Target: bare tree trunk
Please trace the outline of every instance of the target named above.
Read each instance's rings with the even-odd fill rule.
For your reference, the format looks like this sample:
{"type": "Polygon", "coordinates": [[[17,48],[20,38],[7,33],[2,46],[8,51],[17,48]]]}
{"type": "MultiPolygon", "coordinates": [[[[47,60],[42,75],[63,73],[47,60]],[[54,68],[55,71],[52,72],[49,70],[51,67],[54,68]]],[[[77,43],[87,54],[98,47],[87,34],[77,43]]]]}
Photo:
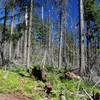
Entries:
{"type": "MultiPolygon", "coordinates": [[[[20,37],[17,42],[16,54],[17,60],[20,56],[20,37]]],[[[20,24],[20,17],[19,15],[18,21],[20,24]]]]}
{"type": "Polygon", "coordinates": [[[49,26],[48,29],[49,27],[48,32],[48,51],[49,61],[49,65],[51,65],[52,61],[52,57],[51,59],[52,55],[51,57],[52,52],[51,47],[51,24],[50,20],[51,22],[50,17],[51,17],[50,14],[50,9],[49,11],[48,22],[49,26]]]}
{"type": "Polygon", "coordinates": [[[30,11],[29,16],[30,14],[29,23],[29,30],[28,34],[29,32],[28,37],[28,45],[27,58],[27,69],[30,65],[30,56],[31,44],[31,37],[32,25],[32,17],[33,5],[33,0],[31,0],[30,3],[30,11]]]}
{"type": "Polygon", "coordinates": [[[62,65],[62,44],[63,34],[61,30],[60,40],[59,51],[59,69],[62,65]]]}
{"type": "MultiPolygon", "coordinates": [[[[14,2],[16,1],[13,0],[12,10],[11,23],[11,33],[10,33],[12,36],[14,29],[14,2]]],[[[12,46],[13,44],[11,39],[10,38],[9,49],[9,60],[13,59],[12,58],[12,52],[13,54],[12,49],[13,49],[12,46]]]]}
{"type": "Polygon", "coordinates": [[[4,20],[3,29],[1,41],[1,49],[0,47],[1,51],[0,49],[1,53],[1,61],[2,65],[1,63],[2,67],[5,63],[4,60],[4,53],[5,49],[4,51],[5,47],[5,34],[7,30],[6,27],[7,20],[8,10],[8,0],[5,0],[5,15],[4,20]]]}
{"type": "Polygon", "coordinates": [[[91,33],[89,32],[91,32],[90,27],[90,21],[88,21],[87,24],[87,35],[86,33],[87,41],[87,70],[86,70],[88,74],[90,70],[90,60],[91,48],[92,50],[91,46],[91,42],[90,37],[91,33]]]}
{"type": "MultiPolygon", "coordinates": [[[[24,33],[23,29],[20,30],[21,34],[22,34],[17,43],[17,57],[20,58],[20,63],[23,64],[24,58],[24,33]]],[[[24,12],[22,15],[22,12],[19,16],[18,22],[20,23],[18,24],[22,24],[23,19],[22,21],[23,18],[24,20],[25,15],[24,17],[24,12]]]]}
{"type": "Polygon", "coordinates": [[[24,61],[23,62],[25,66],[27,62],[27,36],[28,32],[27,34],[28,30],[28,23],[27,18],[28,20],[28,14],[27,9],[26,7],[25,18],[25,27],[24,40],[24,58],[23,59],[24,61]]]}
{"type": "Polygon", "coordinates": [[[62,41],[63,37],[62,26],[62,13],[60,13],[60,30],[59,43],[59,52],[58,65],[59,69],[62,65],[62,43],[63,39],[62,41]]]}
{"type": "Polygon", "coordinates": [[[100,49],[100,30],[98,30],[98,49],[100,49]]]}
{"type": "Polygon", "coordinates": [[[17,47],[16,50],[17,48],[16,53],[17,58],[19,58],[20,52],[20,38],[17,43],[17,47]]]}
{"type": "Polygon", "coordinates": [[[24,41],[23,43],[24,37],[22,33],[22,36],[19,41],[20,41],[20,57],[23,65],[24,58],[23,53],[24,55],[24,41]]]}
{"type": "MultiPolygon", "coordinates": [[[[64,11],[64,33],[63,37],[64,37],[63,50],[63,62],[65,66],[67,62],[65,61],[67,60],[66,55],[66,46],[67,42],[66,35],[67,37],[66,24],[67,20],[66,15],[66,11],[64,11]]],[[[66,6],[65,7],[66,9],[66,6]]]]}
{"type": "Polygon", "coordinates": [[[64,26],[63,31],[63,37],[61,38],[63,38],[62,42],[63,42],[62,46],[63,44],[62,53],[62,62],[65,67],[67,64],[68,59],[67,59],[66,55],[66,51],[67,47],[66,49],[67,45],[66,47],[67,43],[67,36],[66,38],[67,34],[67,30],[66,32],[67,28],[66,24],[67,20],[67,11],[66,13],[67,0],[62,0],[62,9],[61,7],[62,11],[62,16],[63,14],[62,18],[63,16],[63,22],[62,22],[64,26]]]}
{"type": "Polygon", "coordinates": [[[42,6],[41,12],[42,10],[41,16],[42,14],[41,19],[42,30],[41,39],[41,47],[43,50],[44,44],[44,7],[42,6]]]}
{"type": "Polygon", "coordinates": [[[73,34],[73,30],[72,32],[73,28],[72,21],[73,21],[71,17],[71,27],[70,25],[71,32],[71,36],[72,46],[71,59],[72,66],[74,66],[74,62],[73,64],[74,61],[73,59],[74,53],[74,45],[73,34]]]}
{"type": "Polygon", "coordinates": [[[79,26],[79,42],[80,46],[79,44],[80,49],[79,52],[79,57],[80,55],[79,60],[80,61],[79,64],[80,69],[79,67],[79,72],[81,75],[85,73],[85,58],[84,45],[84,17],[83,12],[84,14],[83,7],[83,0],[79,0],[79,9],[80,13],[79,11],[80,15],[80,16],[79,20],[80,19],[79,23],[80,21],[79,26]]]}

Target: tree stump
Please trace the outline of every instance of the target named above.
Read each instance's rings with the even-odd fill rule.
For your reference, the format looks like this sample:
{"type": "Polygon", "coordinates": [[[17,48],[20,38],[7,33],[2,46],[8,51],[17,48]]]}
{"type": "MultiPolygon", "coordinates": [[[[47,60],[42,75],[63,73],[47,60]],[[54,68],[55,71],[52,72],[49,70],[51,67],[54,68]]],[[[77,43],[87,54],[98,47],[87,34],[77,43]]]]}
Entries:
{"type": "Polygon", "coordinates": [[[59,100],[66,100],[66,96],[65,98],[64,93],[62,90],[61,93],[59,95],[59,100]]]}
{"type": "Polygon", "coordinates": [[[46,84],[44,88],[46,93],[49,95],[50,94],[52,90],[52,86],[50,82],[46,84]]]}
{"type": "MultiPolygon", "coordinates": [[[[93,95],[91,96],[93,99],[94,100],[100,100],[100,93],[96,93],[95,95],[93,90],[93,95]]],[[[89,98],[89,100],[90,100],[90,99],[89,98]]]]}
{"type": "Polygon", "coordinates": [[[44,70],[39,67],[34,67],[32,70],[31,76],[34,80],[34,78],[38,80],[40,80],[46,82],[46,75],[44,71],[44,70]]]}

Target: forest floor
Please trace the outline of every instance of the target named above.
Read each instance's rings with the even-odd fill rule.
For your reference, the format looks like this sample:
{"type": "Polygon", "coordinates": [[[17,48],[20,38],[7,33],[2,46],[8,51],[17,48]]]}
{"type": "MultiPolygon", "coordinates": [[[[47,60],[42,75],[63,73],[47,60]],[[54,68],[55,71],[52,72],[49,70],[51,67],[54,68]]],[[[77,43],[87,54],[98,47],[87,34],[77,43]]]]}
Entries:
{"type": "MultiPolygon", "coordinates": [[[[25,68],[23,68],[19,67],[21,68],[16,68],[12,70],[8,70],[0,69],[0,100],[43,100],[43,98],[45,98],[47,94],[45,93],[44,88],[46,84],[45,82],[39,80],[33,79],[31,78],[25,70],[25,68]],[[23,74],[26,76],[21,76],[21,74],[23,74]]],[[[64,93],[67,99],[68,100],[85,100],[87,99],[87,95],[84,93],[83,88],[91,95],[92,95],[93,90],[95,93],[99,92],[100,94],[100,88],[95,88],[97,87],[91,88],[95,85],[87,81],[86,82],[83,80],[81,81],[76,79],[70,80],[62,80],[61,81],[60,76],[62,76],[63,71],[49,67],[45,71],[47,74],[47,81],[51,83],[52,85],[52,90],[49,96],[50,96],[51,100],[58,100],[59,94],[62,91],[60,90],[64,90],[64,93]],[[85,99],[82,99],[83,98],[85,99]]]]}

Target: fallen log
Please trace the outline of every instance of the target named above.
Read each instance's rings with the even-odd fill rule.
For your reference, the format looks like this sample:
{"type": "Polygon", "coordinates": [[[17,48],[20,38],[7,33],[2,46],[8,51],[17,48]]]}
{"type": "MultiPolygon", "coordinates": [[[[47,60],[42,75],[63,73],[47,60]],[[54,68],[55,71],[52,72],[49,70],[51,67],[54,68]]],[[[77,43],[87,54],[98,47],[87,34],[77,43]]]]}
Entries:
{"type": "Polygon", "coordinates": [[[90,96],[84,88],[83,90],[87,96],[88,96],[90,100],[94,100],[93,99],[91,96],[91,94],[90,96]]]}

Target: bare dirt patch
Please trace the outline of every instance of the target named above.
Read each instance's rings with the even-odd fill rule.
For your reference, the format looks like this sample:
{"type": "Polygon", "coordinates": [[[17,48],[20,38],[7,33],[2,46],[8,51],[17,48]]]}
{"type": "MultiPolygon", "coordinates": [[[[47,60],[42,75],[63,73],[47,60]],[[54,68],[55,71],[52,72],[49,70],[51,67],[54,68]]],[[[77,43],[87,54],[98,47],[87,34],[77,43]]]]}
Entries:
{"type": "Polygon", "coordinates": [[[21,93],[16,93],[14,94],[0,94],[0,100],[30,100],[26,97],[21,93]]]}

